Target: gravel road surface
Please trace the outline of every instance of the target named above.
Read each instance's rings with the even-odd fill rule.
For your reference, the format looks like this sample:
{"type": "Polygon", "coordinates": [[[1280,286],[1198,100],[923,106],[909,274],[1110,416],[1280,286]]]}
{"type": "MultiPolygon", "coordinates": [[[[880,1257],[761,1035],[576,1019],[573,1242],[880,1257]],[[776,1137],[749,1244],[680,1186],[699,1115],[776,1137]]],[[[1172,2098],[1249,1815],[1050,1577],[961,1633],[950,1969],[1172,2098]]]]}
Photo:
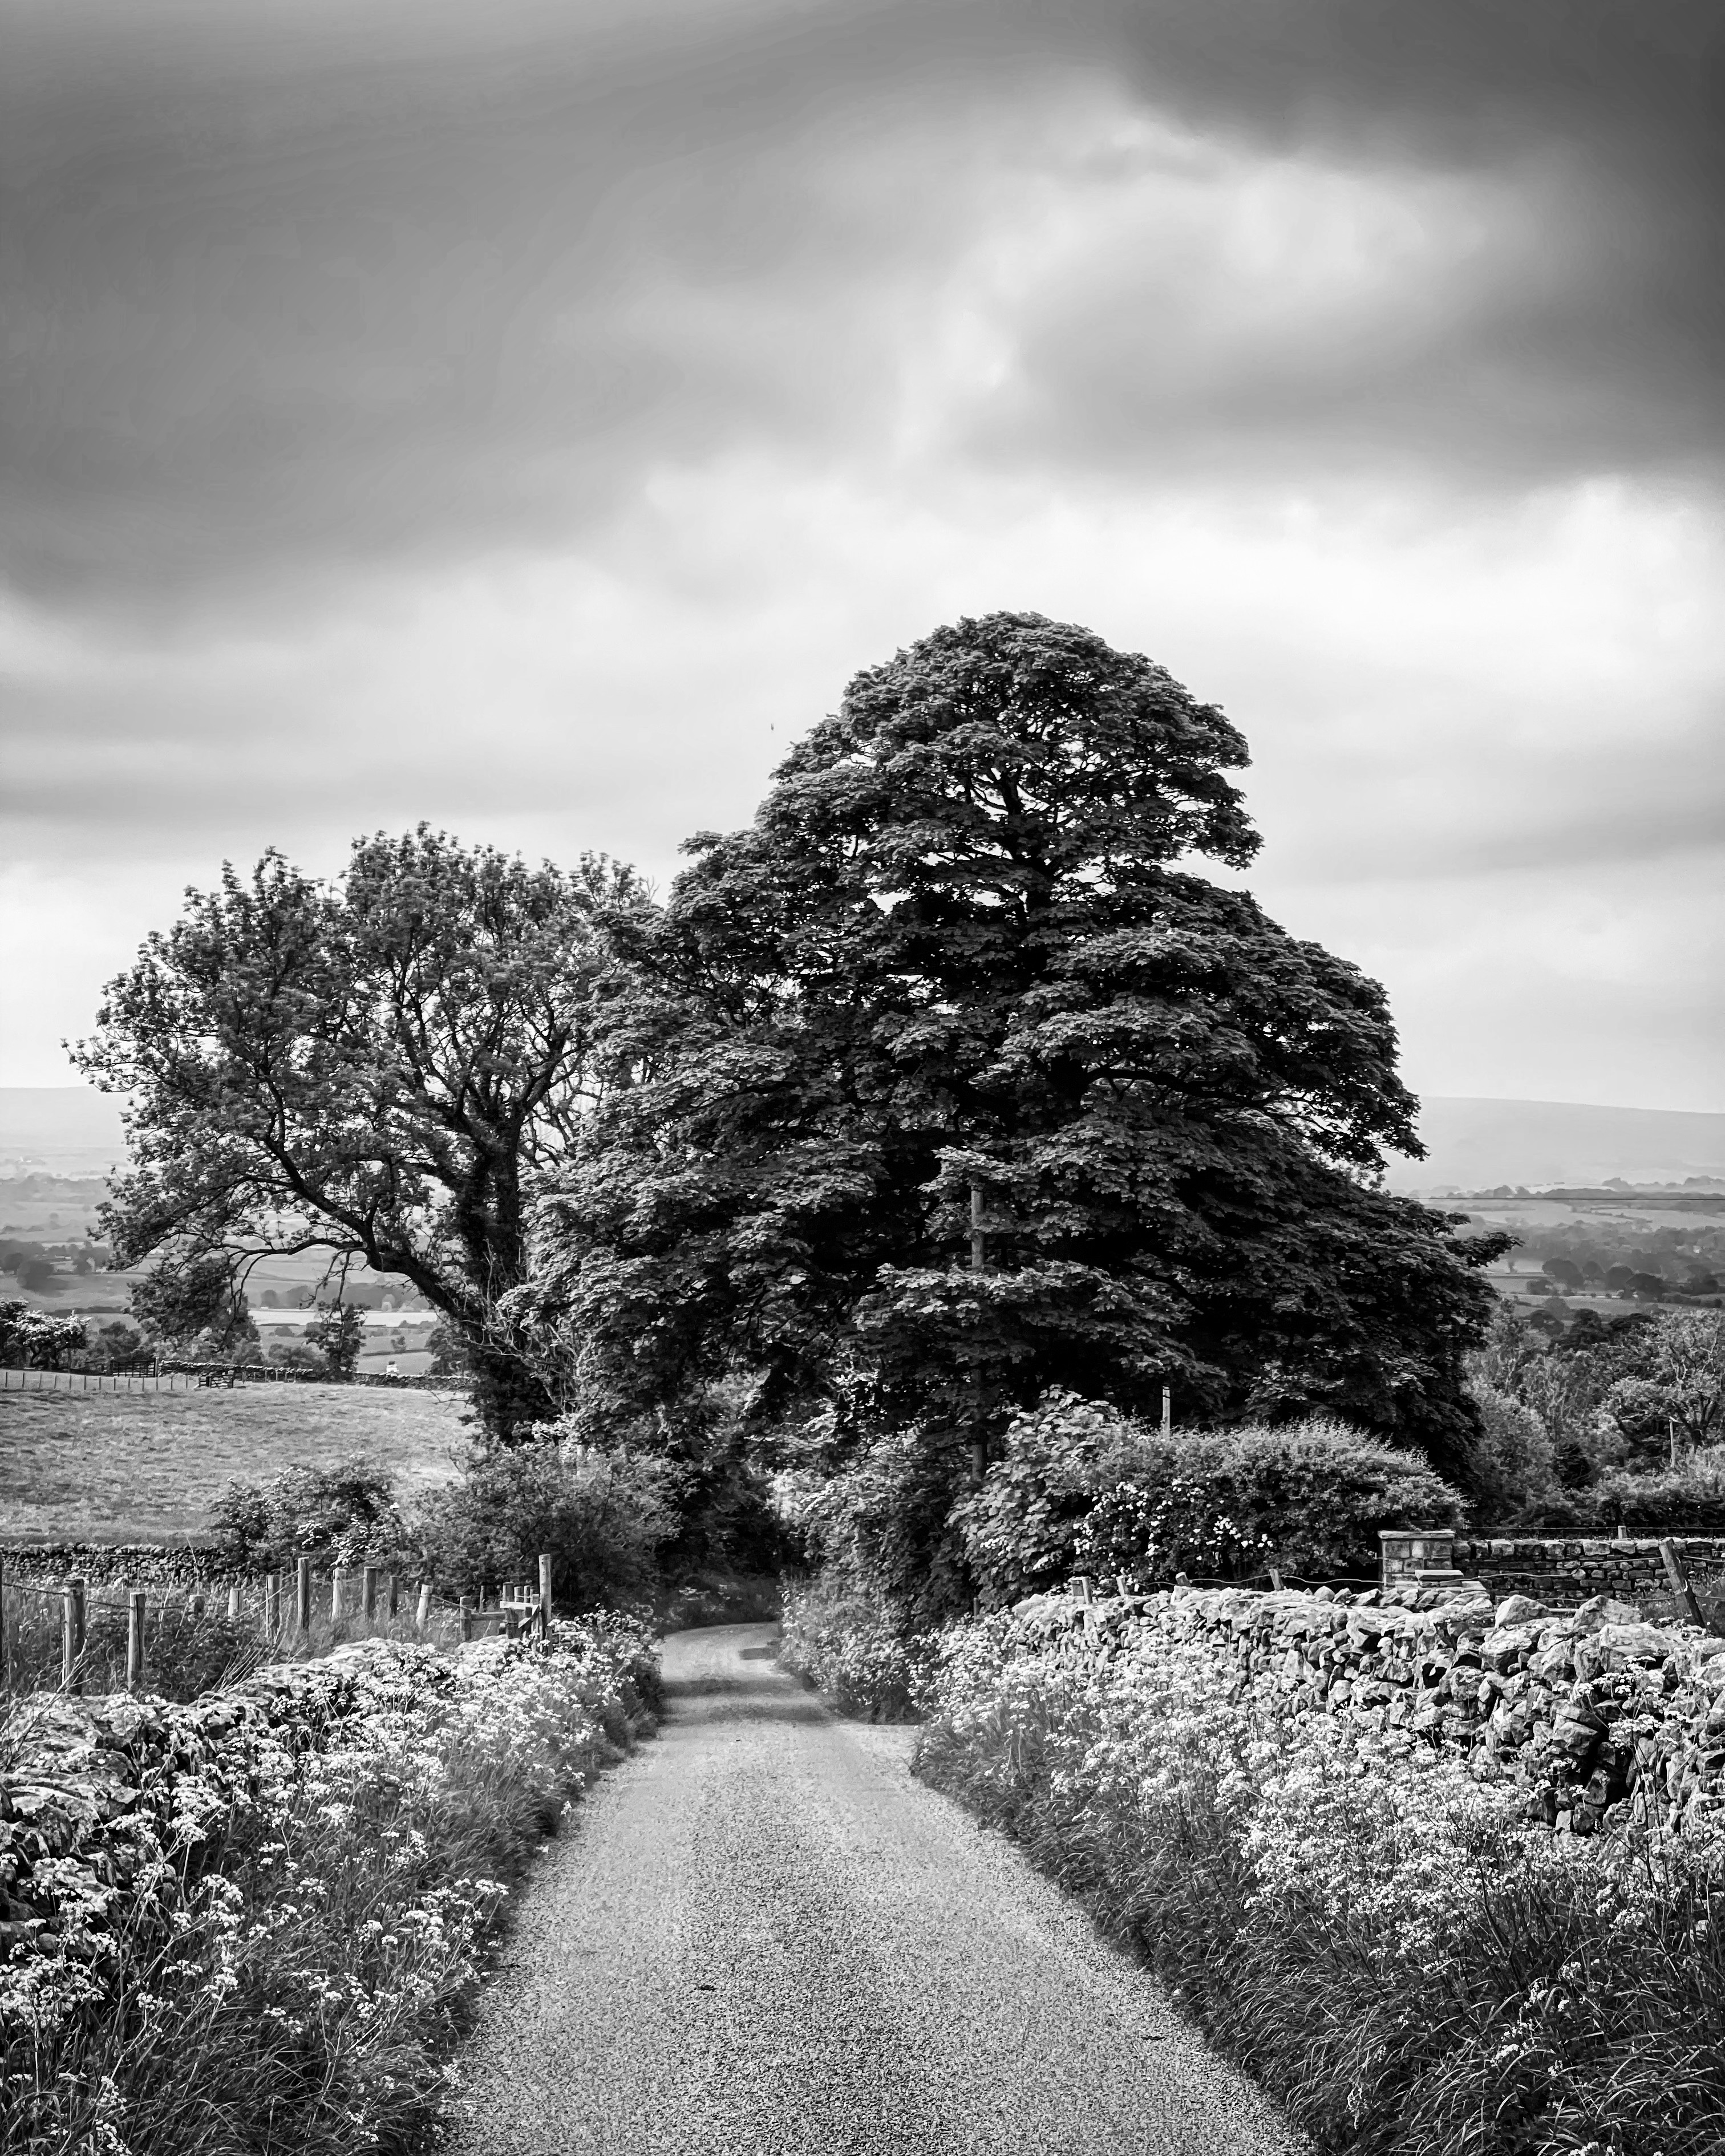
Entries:
{"type": "Polygon", "coordinates": [[[770,1625],[685,1631],[664,1643],[670,1711],[662,1733],[598,1784],[535,1871],[463,2064],[465,2087],[454,2104],[454,2148],[469,2156],[886,2156],[886,2152],[1001,2156],[1295,2156],[1301,2144],[1266,2099],[1179,2024],[1153,1980],[1098,1940],[1087,1919],[1003,1840],[907,1774],[913,1732],[840,1721],[774,1666],[770,1625]]]}

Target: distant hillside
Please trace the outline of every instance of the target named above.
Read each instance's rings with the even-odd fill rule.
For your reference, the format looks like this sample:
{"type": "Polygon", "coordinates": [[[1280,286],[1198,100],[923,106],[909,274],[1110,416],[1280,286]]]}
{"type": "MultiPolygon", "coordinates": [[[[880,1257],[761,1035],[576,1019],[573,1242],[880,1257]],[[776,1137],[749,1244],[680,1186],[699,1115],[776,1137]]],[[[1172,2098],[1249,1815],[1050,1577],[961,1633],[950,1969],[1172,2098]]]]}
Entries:
{"type": "Polygon", "coordinates": [[[1613,1177],[1633,1183],[1681,1183],[1690,1178],[1725,1178],[1725,1114],[1659,1111],[1523,1101],[1435,1096],[1424,1101],[1419,1127],[1430,1157],[1425,1162],[1392,1161],[1388,1181],[1399,1191],[1429,1192],[1445,1186],[1475,1191],[1502,1185],[1596,1185],[1613,1177]]]}
{"type": "Polygon", "coordinates": [[[62,1175],[102,1173],[124,1156],[120,1101],[82,1086],[46,1088],[0,1087],[0,1173],[13,1174],[39,1167],[62,1175]]]}
{"type": "MultiPolygon", "coordinates": [[[[1725,1115],[1507,1100],[1432,1096],[1423,1103],[1420,1129],[1430,1156],[1425,1163],[1393,1161],[1389,1181],[1398,1190],[1429,1191],[1445,1186],[1475,1190],[1502,1184],[1597,1184],[1613,1176],[1631,1182],[1682,1182],[1689,1177],[1725,1178],[1725,1115]]],[[[0,1173],[14,1175],[36,1166],[64,1175],[100,1173],[122,1156],[119,1102],[82,1086],[56,1088],[0,1088],[0,1173]]]]}

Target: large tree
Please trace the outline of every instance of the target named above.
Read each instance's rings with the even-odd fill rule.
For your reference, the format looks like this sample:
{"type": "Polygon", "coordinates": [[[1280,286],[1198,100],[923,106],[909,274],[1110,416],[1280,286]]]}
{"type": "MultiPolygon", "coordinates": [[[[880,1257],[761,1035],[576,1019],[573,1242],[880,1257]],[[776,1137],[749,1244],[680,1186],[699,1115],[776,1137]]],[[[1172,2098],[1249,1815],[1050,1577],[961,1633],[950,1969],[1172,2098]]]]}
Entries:
{"type": "Polygon", "coordinates": [[[1013,1409],[1055,1384],[1153,1414],[1168,1383],[1183,1418],[1337,1412],[1462,1474],[1475,1430],[1460,1366],[1492,1301],[1472,1269],[1499,1245],[1456,1242],[1456,1220],[1381,1189],[1382,1150],[1420,1152],[1383,990],[1350,965],[1278,928],[1249,896],[1183,865],[1195,854],[1242,868],[1259,845],[1229,773],[1248,760],[1238,732],[1151,661],[1036,615],[1003,613],[945,628],[853,681],[841,705],[788,757],[749,829],[699,837],[662,916],[630,924],[637,993],[615,1007],[607,1040],[618,1075],[554,1200],[536,1309],[542,1339],[562,1344],[593,1417],[675,1419],[727,1383],[762,1424],[821,1411],[833,1429],[920,1425],[983,1450],[1013,1409]]]}
{"type": "Polygon", "coordinates": [[[409,1280],[461,1337],[486,1425],[504,1438],[556,1409],[498,1315],[498,1304],[530,1271],[529,1182],[569,1146],[590,1096],[592,1011],[607,962],[603,922],[645,903],[632,871],[588,856],[572,875],[421,828],[409,836],[359,840],[338,882],[314,881],[271,850],[248,878],[227,867],[218,891],[189,893],[181,921],[147,941],[135,967],[110,984],[94,1038],[74,1049],[74,1060],[101,1087],[126,1094],[131,1163],[101,1215],[122,1264],[153,1257],[162,1276],[206,1278],[215,1259],[236,1279],[266,1253],[324,1252],[337,1288],[355,1260],[409,1280]]]}

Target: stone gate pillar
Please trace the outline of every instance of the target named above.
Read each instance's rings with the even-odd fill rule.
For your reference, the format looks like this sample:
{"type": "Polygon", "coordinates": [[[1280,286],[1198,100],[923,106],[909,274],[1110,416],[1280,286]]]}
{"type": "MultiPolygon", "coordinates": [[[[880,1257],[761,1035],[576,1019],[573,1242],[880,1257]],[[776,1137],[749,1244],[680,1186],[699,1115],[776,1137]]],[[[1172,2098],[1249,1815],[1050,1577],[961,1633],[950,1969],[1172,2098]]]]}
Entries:
{"type": "Polygon", "coordinates": [[[1387,1594],[1412,1587],[1453,1590],[1461,1586],[1464,1576],[1454,1563],[1455,1530],[1380,1530],[1380,1585],[1387,1594]]]}

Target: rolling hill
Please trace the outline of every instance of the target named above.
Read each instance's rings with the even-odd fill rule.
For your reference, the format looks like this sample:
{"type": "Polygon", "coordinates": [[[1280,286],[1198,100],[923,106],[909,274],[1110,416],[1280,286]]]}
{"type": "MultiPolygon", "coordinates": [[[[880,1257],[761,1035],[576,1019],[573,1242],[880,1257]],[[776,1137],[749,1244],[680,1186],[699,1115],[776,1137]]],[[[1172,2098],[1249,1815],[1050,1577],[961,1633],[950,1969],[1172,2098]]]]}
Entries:
{"type": "MultiPolygon", "coordinates": [[[[1599,1183],[1613,1177],[1633,1183],[1682,1182],[1691,1178],[1725,1178],[1725,1114],[1457,1096],[1429,1096],[1423,1104],[1420,1128],[1430,1157],[1425,1162],[1393,1161],[1389,1178],[1393,1188],[1412,1192],[1484,1188],[1502,1184],[1599,1183]]],[[[103,1173],[121,1153],[119,1104],[81,1086],[57,1088],[0,1088],[0,1173],[16,1174],[33,1168],[66,1177],[103,1173]]]]}

